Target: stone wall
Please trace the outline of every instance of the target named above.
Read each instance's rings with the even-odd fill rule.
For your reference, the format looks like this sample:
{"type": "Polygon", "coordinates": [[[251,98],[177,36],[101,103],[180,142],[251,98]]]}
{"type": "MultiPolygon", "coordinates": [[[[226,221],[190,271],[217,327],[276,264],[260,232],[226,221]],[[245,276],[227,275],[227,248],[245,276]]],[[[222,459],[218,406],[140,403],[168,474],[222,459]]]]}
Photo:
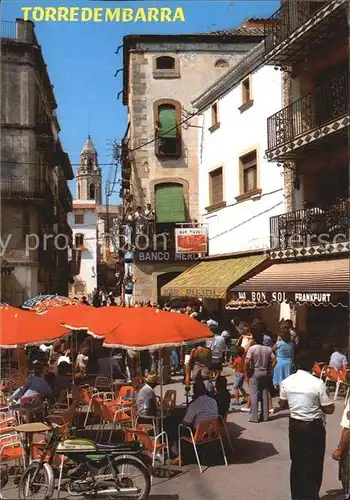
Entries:
{"type": "Polygon", "coordinates": [[[135,205],[144,205],[148,202],[153,200],[154,188],[157,182],[171,182],[172,177],[186,180],[190,187],[187,203],[189,218],[198,218],[198,168],[197,147],[198,127],[196,116],[181,126],[182,140],[182,154],[180,158],[172,159],[160,159],[155,154],[155,145],[153,140],[155,136],[155,128],[153,103],[161,99],[170,99],[178,101],[181,105],[182,111],[181,121],[185,120],[193,110],[191,102],[211,84],[227,71],[228,67],[215,67],[215,62],[220,59],[225,59],[230,66],[239,60],[253,45],[223,44],[144,44],[140,42],[136,49],[130,52],[129,74],[130,82],[129,106],[131,149],[136,149],[132,155],[133,160],[132,189],[135,205]],[[176,58],[176,64],[179,69],[179,77],[169,78],[159,78],[154,76],[155,59],[163,54],[176,58]],[[152,181],[152,193],[150,187],[150,181],[152,181]]]}

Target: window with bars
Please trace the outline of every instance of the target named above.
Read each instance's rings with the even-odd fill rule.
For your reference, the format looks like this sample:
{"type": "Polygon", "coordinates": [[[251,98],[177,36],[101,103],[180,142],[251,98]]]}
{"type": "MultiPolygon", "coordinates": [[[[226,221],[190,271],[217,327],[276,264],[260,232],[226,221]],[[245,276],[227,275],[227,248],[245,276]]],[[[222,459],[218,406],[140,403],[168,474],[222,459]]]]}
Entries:
{"type": "Polygon", "coordinates": [[[248,193],[257,189],[258,188],[257,167],[257,154],[256,150],[243,156],[239,158],[240,163],[241,173],[243,181],[242,184],[242,194],[248,193]]]}
{"type": "Polygon", "coordinates": [[[209,178],[210,200],[210,205],[215,205],[223,201],[223,171],[222,167],[221,167],[209,173],[209,178]]]}

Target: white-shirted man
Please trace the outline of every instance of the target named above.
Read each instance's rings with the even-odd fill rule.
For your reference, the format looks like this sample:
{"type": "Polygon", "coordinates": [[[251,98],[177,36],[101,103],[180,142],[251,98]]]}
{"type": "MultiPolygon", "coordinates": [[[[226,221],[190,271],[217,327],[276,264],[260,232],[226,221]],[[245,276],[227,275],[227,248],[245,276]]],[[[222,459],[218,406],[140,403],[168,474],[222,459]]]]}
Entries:
{"type": "Polygon", "coordinates": [[[290,483],[292,500],[319,500],[319,493],[322,482],[326,432],[324,424],[324,414],[333,414],[334,406],[328,395],[326,386],[323,381],[313,376],[312,371],[315,360],[312,352],[307,352],[296,359],[297,372],[284,380],[280,388],[280,407],[284,409],[289,408],[290,412],[289,431],[289,439],[291,463],[290,483]]]}

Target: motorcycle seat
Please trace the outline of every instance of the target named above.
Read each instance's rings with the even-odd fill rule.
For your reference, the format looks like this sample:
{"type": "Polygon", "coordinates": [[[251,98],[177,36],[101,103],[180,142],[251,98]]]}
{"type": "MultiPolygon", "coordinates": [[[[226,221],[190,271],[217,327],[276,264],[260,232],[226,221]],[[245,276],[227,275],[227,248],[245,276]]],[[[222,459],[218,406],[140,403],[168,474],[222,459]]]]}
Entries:
{"type": "Polygon", "coordinates": [[[133,453],[139,451],[139,446],[135,446],[135,444],[125,443],[117,443],[112,445],[106,444],[96,444],[97,448],[97,451],[102,452],[118,453],[122,454],[133,453]]]}

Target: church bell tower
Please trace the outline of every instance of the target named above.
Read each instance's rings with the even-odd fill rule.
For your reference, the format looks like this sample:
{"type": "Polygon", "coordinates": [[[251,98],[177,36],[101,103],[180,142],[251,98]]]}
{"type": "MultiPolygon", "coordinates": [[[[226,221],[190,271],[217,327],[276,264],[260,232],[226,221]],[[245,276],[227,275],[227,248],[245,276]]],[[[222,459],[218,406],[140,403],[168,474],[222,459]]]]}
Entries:
{"type": "Polygon", "coordinates": [[[77,200],[95,200],[99,206],[102,202],[102,179],[101,170],[98,164],[98,154],[89,135],[80,154],[80,166],[77,175],[77,200]]]}

